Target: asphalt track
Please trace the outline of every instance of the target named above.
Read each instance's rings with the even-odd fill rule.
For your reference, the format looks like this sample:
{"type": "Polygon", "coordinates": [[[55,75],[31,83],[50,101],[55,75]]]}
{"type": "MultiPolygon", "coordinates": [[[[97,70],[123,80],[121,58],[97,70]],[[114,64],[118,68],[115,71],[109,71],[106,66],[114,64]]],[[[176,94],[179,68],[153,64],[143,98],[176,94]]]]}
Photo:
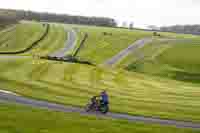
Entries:
{"type": "Polygon", "coordinates": [[[125,49],[121,51],[116,55],[106,61],[105,61],[104,65],[107,66],[112,66],[121,60],[129,54],[135,50],[142,47],[147,44],[148,44],[154,40],[151,38],[144,38],[142,39],[141,39],[135,42],[125,49]]]}
{"type": "Polygon", "coordinates": [[[83,108],[78,107],[68,106],[63,105],[49,102],[45,101],[36,100],[28,98],[22,97],[18,95],[11,92],[1,90],[0,93],[0,103],[15,103],[33,107],[51,110],[54,111],[58,111],[70,113],[74,112],[79,113],[82,115],[92,115],[98,117],[106,118],[121,119],[127,120],[133,122],[140,122],[152,124],[157,124],[169,126],[174,126],[178,128],[189,128],[193,129],[200,130],[200,123],[187,122],[181,121],[172,120],[162,119],[150,117],[138,116],[134,116],[126,114],[114,113],[111,112],[104,115],[97,113],[89,113],[85,112],[83,108]]]}
{"type": "MultiPolygon", "coordinates": [[[[62,58],[60,57],[65,57],[66,53],[67,52],[73,49],[76,45],[76,38],[77,36],[75,31],[74,30],[70,30],[68,33],[68,36],[66,41],[64,45],[64,48],[62,48],[54,53],[49,55],[52,57],[57,57],[62,58]]],[[[67,33],[67,30],[66,31],[67,33]]]]}

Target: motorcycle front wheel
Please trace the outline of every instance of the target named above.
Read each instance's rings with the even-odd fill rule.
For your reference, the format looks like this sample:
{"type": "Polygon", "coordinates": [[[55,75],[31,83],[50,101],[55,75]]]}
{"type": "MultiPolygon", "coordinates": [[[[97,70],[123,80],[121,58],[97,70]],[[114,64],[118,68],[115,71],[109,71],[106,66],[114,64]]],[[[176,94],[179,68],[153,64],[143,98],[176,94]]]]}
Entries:
{"type": "Polygon", "coordinates": [[[86,112],[89,112],[91,109],[91,104],[87,104],[84,109],[85,109],[86,112]]]}

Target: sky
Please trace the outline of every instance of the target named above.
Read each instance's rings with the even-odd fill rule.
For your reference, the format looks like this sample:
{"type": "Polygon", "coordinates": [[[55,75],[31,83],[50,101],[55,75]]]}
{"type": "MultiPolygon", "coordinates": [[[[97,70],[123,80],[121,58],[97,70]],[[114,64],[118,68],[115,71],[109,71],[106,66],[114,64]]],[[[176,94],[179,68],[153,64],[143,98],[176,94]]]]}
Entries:
{"type": "Polygon", "coordinates": [[[0,8],[13,9],[21,9],[37,11],[44,12],[49,12],[67,14],[87,16],[91,16],[110,17],[116,19],[119,24],[125,21],[128,23],[133,22],[136,28],[137,27],[143,28],[149,25],[164,26],[179,24],[200,24],[200,0],[1,0],[0,8]]]}

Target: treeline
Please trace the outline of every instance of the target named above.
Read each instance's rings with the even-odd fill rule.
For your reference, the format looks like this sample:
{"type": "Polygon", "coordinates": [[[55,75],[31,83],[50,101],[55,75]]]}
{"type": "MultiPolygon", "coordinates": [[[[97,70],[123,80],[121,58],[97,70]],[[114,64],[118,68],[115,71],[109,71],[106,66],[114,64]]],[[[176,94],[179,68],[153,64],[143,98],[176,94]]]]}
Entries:
{"type": "Polygon", "coordinates": [[[1,10],[0,11],[0,27],[3,28],[7,26],[8,25],[12,24],[17,23],[16,14],[17,13],[13,11],[1,10]]]}
{"type": "Polygon", "coordinates": [[[16,14],[16,20],[31,20],[45,22],[57,22],[62,23],[75,24],[92,25],[100,26],[115,27],[117,25],[114,19],[102,17],[92,17],[78,16],[74,16],[66,14],[60,14],[52,13],[42,12],[44,13],[38,12],[29,11],[19,10],[7,10],[7,12],[15,12],[16,14]]]}
{"type": "Polygon", "coordinates": [[[182,33],[187,34],[191,34],[200,35],[200,25],[173,25],[175,26],[161,27],[160,29],[161,31],[170,32],[182,33]]]}

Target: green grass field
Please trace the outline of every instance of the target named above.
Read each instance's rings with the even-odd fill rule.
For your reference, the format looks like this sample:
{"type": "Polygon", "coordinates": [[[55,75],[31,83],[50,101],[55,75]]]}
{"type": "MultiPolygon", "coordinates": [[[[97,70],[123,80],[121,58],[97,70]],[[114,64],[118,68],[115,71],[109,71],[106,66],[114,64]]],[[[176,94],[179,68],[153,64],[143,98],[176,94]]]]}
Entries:
{"type": "MultiPolygon", "coordinates": [[[[110,107],[112,112],[117,112],[129,114],[179,120],[187,121],[200,122],[200,89],[199,91],[200,84],[196,84],[199,80],[184,79],[188,82],[174,80],[173,76],[178,72],[182,72],[179,75],[187,73],[188,77],[194,77],[194,75],[199,75],[199,68],[200,68],[198,52],[200,49],[199,40],[196,36],[188,35],[180,35],[172,33],[162,33],[164,38],[187,38],[188,41],[181,42],[173,41],[157,41],[162,38],[157,38],[151,43],[131,54],[117,64],[118,68],[112,68],[101,66],[92,66],[86,65],[43,60],[31,56],[34,55],[48,55],[53,53],[63,47],[66,40],[67,34],[64,29],[64,25],[51,23],[49,32],[45,39],[39,42],[37,46],[22,55],[26,55],[25,58],[0,58],[0,88],[28,97],[38,99],[69,105],[84,107],[91,97],[100,93],[103,89],[107,90],[110,96],[110,107]],[[126,68],[131,71],[124,70],[126,68]],[[167,76],[172,79],[165,78],[167,76]],[[190,81],[196,81],[195,83],[190,81]]],[[[150,32],[112,28],[96,27],[73,25],[66,25],[67,28],[72,28],[76,29],[77,35],[77,45],[71,53],[72,55],[79,45],[83,37],[84,33],[88,33],[89,37],[86,41],[84,46],[78,54],[78,58],[90,61],[96,64],[101,64],[137,40],[146,37],[151,37],[152,33],[150,32]]],[[[10,51],[19,50],[28,46],[33,40],[38,38],[41,33],[44,29],[41,24],[30,22],[24,22],[16,26],[16,29],[9,31],[4,34],[0,34],[0,51],[10,51]],[[19,34],[16,39],[17,43],[10,42],[12,36],[17,30],[18,28],[19,34]],[[5,42],[9,44],[6,48],[5,42]]],[[[149,132],[151,131],[158,132],[166,128],[168,132],[175,131],[175,128],[160,127],[152,129],[155,126],[150,126],[139,124],[135,128],[125,122],[124,126],[116,128],[114,125],[120,125],[122,121],[117,121],[107,120],[97,121],[93,118],[75,115],[59,113],[60,117],[65,115],[70,117],[70,121],[73,126],[74,122],[79,128],[73,128],[71,133],[82,130],[92,132],[82,125],[86,121],[93,124],[98,128],[103,121],[108,127],[109,131],[119,132],[127,128],[128,132],[149,132]],[[80,121],[72,120],[73,118],[80,119],[80,121]],[[112,121],[110,125],[106,124],[112,121]]],[[[21,127],[23,132],[28,131],[28,129],[24,129],[22,123],[34,120],[46,112],[25,107],[9,105],[0,106],[0,117],[8,121],[8,124],[12,127],[9,132],[19,131],[15,128],[21,127]],[[23,110],[28,115],[34,117],[24,117],[19,123],[19,125],[14,125],[15,120],[11,118],[20,118],[23,113],[12,113],[12,107],[16,110],[23,110]],[[8,111],[14,116],[8,119],[8,111]]],[[[65,123],[66,119],[60,118],[55,133],[61,130],[66,131],[65,123]]],[[[30,132],[38,131],[40,126],[39,122],[38,125],[30,125],[30,132]]],[[[57,113],[53,112],[48,112],[52,114],[52,118],[47,117],[51,121],[55,120],[57,113]]],[[[0,123],[0,130],[7,131],[8,125],[4,125],[0,123]]],[[[180,130],[176,132],[191,132],[188,130],[180,130]]],[[[47,127],[53,123],[47,123],[47,127]]],[[[42,120],[48,119],[45,116],[42,120]]]]}
{"type": "MultiPolygon", "coordinates": [[[[71,25],[66,25],[68,26],[78,30],[82,34],[78,34],[78,38],[83,38],[84,34],[88,34],[88,38],[84,44],[84,46],[80,51],[77,56],[82,59],[87,60],[95,64],[100,64],[104,63],[104,61],[112,57],[122,50],[126,48],[137,40],[147,37],[152,37],[153,33],[153,32],[148,31],[136,30],[123,29],[117,28],[113,28],[99,27],[91,26],[71,25]]],[[[196,37],[198,36],[191,35],[181,34],[162,32],[159,33],[162,35],[160,38],[184,39],[198,38],[196,37]]],[[[77,45],[79,44],[78,42],[77,45]]]]}
{"type": "Polygon", "coordinates": [[[200,77],[200,64],[199,62],[200,58],[199,54],[200,46],[200,40],[198,39],[192,39],[194,40],[178,41],[165,41],[163,42],[159,41],[155,41],[141,49],[139,49],[134,53],[130,54],[128,57],[118,64],[119,67],[127,67],[128,70],[138,71],[141,72],[168,77],[179,80],[195,82],[199,83],[200,77]]]}
{"type": "Polygon", "coordinates": [[[94,63],[95,64],[100,64],[104,62],[106,60],[110,58],[116,54],[120,51],[127,47],[135,41],[144,37],[148,37],[152,36],[152,32],[139,31],[135,30],[121,29],[113,28],[99,27],[89,26],[71,25],[72,27],[77,28],[82,32],[82,37],[84,33],[87,33],[88,34],[88,38],[85,43],[83,48],[80,51],[77,56],[85,60],[87,60],[94,63]]]}
{"type": "Polygon", "coordinates": [[[65,31],[63,26],[62,25],[54,24],[50,24],[50,27],[49,32],[45,38],[45,39],[39,42],[38,45],[28,52],[22,55],[33,55],[46,56],[53,53],[58,50],[59,50],[64,47],[64,44],[67,38],[67,33],[65,31]]]}
{"type": "Polygon", "coordinates": [[[36,109],[28,107],[16,105],[6,104],[0,104],[0,117],[1,121],[0,126],[0,132],[3,133],[40,133],[64,133],[68,132],[73,133],[77,133],[81,132],[86,133],[105,133],[109,132],[116,133],[120,133],[124,132],[129,133],[159,133],[163,131],[166,133],[198,133],[198,131],[187,129],[179,129],[174,127],[170,127],[164,126],[130,122],[123,120],[106,119],[98,118],[91,116],[89,117],[85,116],[81,116],[78,114],[72,113],[68,113],[54,112],[40,109],[36,109]]]}
{"type": "Polygon", "coordinates": [[[123,70],[113,70],[85,65],[76,64],[62,63],[51,61],[33,60],[30,58],[25,59],[17,59],[1,60],[1,72],[0,81],[1,87],[13,92],[29,97],[51,101],[69,105],[84,106],[88,101],[91,96],[96,95],[103,89],[107,89],[111,99],[111,111],[118,112],[127,113],[136,115],[155,116],[163,118],[191,121],[199,121],[200,119],[199,113],[200,109],[199,85],[189,83],[179,82],[172,80],[162,80],[164,79],[144,75],[136,73],[129,73],[123,70]]]}
{"type": "Polygon", "coordinates": [[[2,35],[0,31],[0,52],[13,52],[22,50],[28,47],[35,41],[42,36],[42,35],[45,31],[46,27],[42,26],[42,24],[34,23],[20,23],[22,24],[17,24],[12,30],[8,30],[6,33],[2,33],[2,35]]]}
{"type": "MultiPolygon", "coordinates": [[[[35,22],[30,22],[24,21],[20,23],[22,24],[18,24],[12,29],[2,33],[0,31],[0,52],[14,52],[18,51],[23,50],[28,47],[32,45],[32,43],[39,39],[44,33],[46,29],[46,26],[43,25],[35,22]]],[[[36,47],[25,53],[21,54],[22,55],[42,55],[40,56],[48,55],[64,47],[64,44],[67,38],[67,34],[65,31],[63,26],[56,24],[50,24],[49,32],[46,37],[42,41],[38,43],[36,47]]]]}

